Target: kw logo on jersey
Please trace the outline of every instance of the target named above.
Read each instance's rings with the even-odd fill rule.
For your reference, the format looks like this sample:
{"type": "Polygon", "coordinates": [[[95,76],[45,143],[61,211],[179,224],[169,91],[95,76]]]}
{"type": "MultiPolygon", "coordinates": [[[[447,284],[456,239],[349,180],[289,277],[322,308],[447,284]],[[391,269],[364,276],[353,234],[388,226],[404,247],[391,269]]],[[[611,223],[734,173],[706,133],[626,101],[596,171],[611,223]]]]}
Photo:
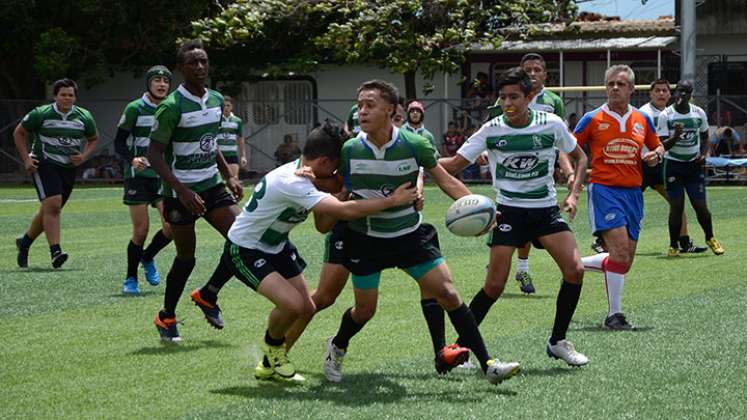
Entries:
{"type": "Polygon", "coordinates": [[[515,155],[507,158],[496,166],[495,175],[497,179],[503,178],[517,180],[529,179],[544,176],[548,174],[549,162],[540,160],[538,156],[526,154],[524,155],[515,155]]]}
{"type": "Polygon", "coordinates": [[[536,168],[539,162],[539,157],[532,155],[519,155],[510,157],[504,160],[503,166],[512,171],[521,173],[528,172],[536,168]]]}
{"type": "Polygon", "coordinates": [[[633,165],[637,164],[637,157],[639,154],[639,147],[637,143],[632,140],[624,138],[619,138],[610,141],[603,149],[603,154],[605,158],[604,162],[610,164],[629,164],[633,165]]]}

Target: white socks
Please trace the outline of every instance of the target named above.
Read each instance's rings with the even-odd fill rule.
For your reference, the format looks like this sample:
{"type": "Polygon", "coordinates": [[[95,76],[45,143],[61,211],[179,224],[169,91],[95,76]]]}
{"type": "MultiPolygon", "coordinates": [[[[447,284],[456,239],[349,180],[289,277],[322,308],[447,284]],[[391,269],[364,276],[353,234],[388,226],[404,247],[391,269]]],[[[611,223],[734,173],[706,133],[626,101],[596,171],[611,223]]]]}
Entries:
{"type": "Polygon", "coordinates": [[[607,291],[608,301],[609,306],[608,309],[608,317],[616,313],[622,313],[622,298],[624,283],[624,274],[609,272],[611,271],[605,271],[605,283],[607,291]]]}
{"type": "Polygon", "coordinates": [[[581,260],[585,268],[585,269],[600,272],[604,271],[603,268],[603,263],[605,259],[609,257],[609,253],[601,253],[581,258],[581,260]]]}
{"type": "Polygon", "coordinates": [[[528,259],[525,259],[517,258],[517,272],[528,272],[529,270],[529,264],[528,259]]]}

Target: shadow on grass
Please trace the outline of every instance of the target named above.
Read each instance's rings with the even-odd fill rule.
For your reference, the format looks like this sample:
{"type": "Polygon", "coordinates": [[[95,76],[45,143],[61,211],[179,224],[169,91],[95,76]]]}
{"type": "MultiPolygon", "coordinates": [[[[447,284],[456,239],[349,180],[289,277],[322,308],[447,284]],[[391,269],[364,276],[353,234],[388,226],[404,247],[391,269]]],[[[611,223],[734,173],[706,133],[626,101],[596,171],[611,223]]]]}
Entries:
{"type": "Polygon", "coordinates": [[[656,329],[652,326],[636,326],[633,330],[627,331],[616,331],[610,330],[604,327],[600,324],[588,324],[584,325],[581,325],[574,327],[569,328],[570,331],[598,332],[613,334],[620,333],[620,334],[627,333],[637,333],[648,332],[656,329]]]}
{"type": "Polygon", "coordinates": [[[468,393],[445,392],[441,389],[425,390],[421,388],[409,389],[398,380],[411,380],[417,383],[425,379],[433,379],[433,375],[419,374],[415,375],[401,374],[382,373],[360,373],[346,374],[341,383],[329,383],[320,374],[314,373],[307,375],[307,384],[301,385],[275,381],[257,381],[253,384],[227,387],[209,391],[212,393],[246,398],[256,400],[285,400],[299,402],[316,402],[322,400],[344,406],[357,407],[375,404],[394,404],[404,400],[421,402],[426,401],[454,403],[479,403],[491,395],[516,396],[516,392],[492,386],[483,379],[474,378],[484,382],[485,387],[468,393]],[[311,377],[320,383],[308,384],[311,377]]]}
{"type": "Polygon", "coordinates": [[[132,355],[153,355],[158,356],[196,351],[205,348],[226,348],[235,347],[234,345],[215,340],[203,340],[199,341],[192,341],[188,344],[181,344],[169,343],[163,342],[160,346],[143,347],[128,354],[132,355]]]}
{"type": "Polygon", "coordinates": [[[120,293],[111,294],[110,297],[115,298],[130,299],[134,299],[142,297],[146,297],[152,295],[161,294],[163,294],[159,292],[154,290],[147,290],[135,295],[125,294],[120,292],[120,293]]]}
{"type": "Polygon", "coordinates": [[[500,299],[534,299],[539,300],[550,299],[554,297],[550,295],[533,294],[514,293],[502,293],[500,299]]]}

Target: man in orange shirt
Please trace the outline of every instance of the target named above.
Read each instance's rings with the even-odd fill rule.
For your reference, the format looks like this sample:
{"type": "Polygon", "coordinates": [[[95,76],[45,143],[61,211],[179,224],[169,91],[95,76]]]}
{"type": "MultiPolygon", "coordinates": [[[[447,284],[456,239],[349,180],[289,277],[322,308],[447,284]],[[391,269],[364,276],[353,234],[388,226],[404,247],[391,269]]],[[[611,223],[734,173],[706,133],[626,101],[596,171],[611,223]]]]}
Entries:
{"type": "Polygon", "coordinates": [[[622,311],[622,295],[625,274],[629,271],[633,261],[640,230],[640,223],[643,217],[642,172],[641,159],[651,166],[662,160],[664,149],[656,134],[656,128],[651,118],[630,105],[630,99],[634,90],[635,78],[633,70],[628,65],[614,65],[606,70],[605,76],[608,101],[599,108],[586,114],[579,122],[574,132],[580,145],[588,144],[591,152],[592,169],[588,197],[589,218],[593,234],[602,237],[608,252],[582,258],[585,268],[604,272],[609,305],[608,313],[603,326],[612,330],[632,330],[622,311]],[[641,158],[641,149],[645,145],[650,150],[641,158]]]}

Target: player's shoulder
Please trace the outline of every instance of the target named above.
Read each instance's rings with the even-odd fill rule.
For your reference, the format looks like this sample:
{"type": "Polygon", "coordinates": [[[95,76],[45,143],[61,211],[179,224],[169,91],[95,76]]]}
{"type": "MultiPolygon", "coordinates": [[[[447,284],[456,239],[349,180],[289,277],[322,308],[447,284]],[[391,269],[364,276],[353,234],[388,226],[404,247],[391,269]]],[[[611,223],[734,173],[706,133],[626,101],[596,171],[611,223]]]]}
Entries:
{"type": "Polygon", "coordinates": [[[580,118],[578,123],[573,132],[580,132],[587,128],[589,125],[596,124],[602,122],[605,116],[604,109],[603,107],[599,107],[595,109],[587,112],[580,118]]]}
{"type": "Polygon", "coordinates": [[[405,126],[399,130],[399,140],[410,143],[416,143],[425,141],[428,142],[427,138],[422,135],[416,133],[409,128],[405,126]]]}
{"type": "Polygon", "coordinates": [[[74,108],[74,113],[78,115],[81,118],[93,120],[93,116],[91,112],[87,109],[76,105],[74,108]]]}
{"type": "Polygon", "coordinates": [[[632,114],[636,120],[644,122],[650,130],[656,132],[656,128],[657,124],[654,121],[651,113],[645,112],[642,109],[634,108],[632,114]]]}
{"type": "Polygon", "coordinates": [[[536,110],[537,114],[542,114],[541,123],[552,127],[557,126],[561,126],[565,129],[565,121],[559,116],[557,114],[544,111],[537,111],[536,110]]]}
{"type": "Polygon", "coordinates": [[[36,107],[32,109],[29,113],[29,114],[34,113],[41,115],[41,116],[50,115],[55,112],[54,111],[53,104],[49,103],[51,104],[44,104],[36,107]]]}
{"type": "Polygon", "coordinates": [[[692,104],[691,102],[690,107],[691,113],[696,113],[701,115],[705,115],[705,112],[703,108],[695,104],[692,104]]]}
{"type": "Polygon", "coordinates": [[[208,93],[211,98],[214,98],[222,102],[224,101],[224,98],[222,94],[218,91],[208,88],[206,88],[206,89],[208,93]]]}
{"type": "Polygon", "coordinates": [[[233,122],[239,123],[243,123],[243,120],[239,117],[235,115],[232,114],[230,120],[233,122]]]}
{"type": "Polygon", "coordinates": [[[560,96],[554,92],[549,90],[544,90],[543,93],[547,100],[551,101],[554,103],[562,102],[562,100],[560,96]]]}

